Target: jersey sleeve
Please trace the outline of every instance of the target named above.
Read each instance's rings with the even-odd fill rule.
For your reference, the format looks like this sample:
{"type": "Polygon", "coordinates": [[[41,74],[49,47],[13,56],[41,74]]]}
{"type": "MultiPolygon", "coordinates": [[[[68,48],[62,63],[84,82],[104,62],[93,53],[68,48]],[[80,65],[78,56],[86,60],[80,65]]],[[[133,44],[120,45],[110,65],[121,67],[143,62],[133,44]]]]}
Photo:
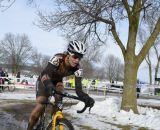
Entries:
{"type": "Polygon", "coordinates": [[[83,69],[79,69],[74,72],[75,78],[75,87],[76,93],[82,100],[87,94],[83,91],[82,84],[83,70],[83,69]]]}
{"type": "Polygon", "coordinates": [[[40,77],[42,77],[40,79],[46,87],[50,88],[53,87],[53,84],[51,80],[53,78],[53,74],[54,76],[58,71],[58,69],[60,62],[61,57],[59,56],[55,56],[57,55],[54,56],[51,58],[50,59],[48,62],[47,66],[45,68],[42,72],[40,77]]]}
{"type": "Polygon", "coordinates": [[[59,56],[55,56],[57,55],[53,56],[54,57],[50,58],[49,63],[56,67],[59,66],[61,57],[59,56]]]}
{"type": "Polygon", "coordinates": [[[51,57],[49,61],[48,62],[47,66],[46,67],[42,73],[42,75],[47,74],[51,79],[52,77],[52,75],[57,73],[58,68],[60,64],[60,59],[61,61],[62,57],[58,55],[54,55],[56,56],[51,57]]]}

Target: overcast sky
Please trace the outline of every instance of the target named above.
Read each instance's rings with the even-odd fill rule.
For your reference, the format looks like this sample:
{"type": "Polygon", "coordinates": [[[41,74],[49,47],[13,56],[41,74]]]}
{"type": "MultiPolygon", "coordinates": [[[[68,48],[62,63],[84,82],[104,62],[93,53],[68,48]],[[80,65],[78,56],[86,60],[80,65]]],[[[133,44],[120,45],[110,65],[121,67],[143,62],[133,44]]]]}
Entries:
{"type": "Polygon", "coordinates": [[[21,0],[16,0],[16,2],[7,10],[3,12],[0,12],[0,39],[3,39],[5,34],[6,33],[10,32],[14,34],[20,34],[24,33],[28,35],[30,40],[31,41],[33,46],[37,48],[39,52],[41,52],[44,54],[49,55],[53,55],[58,52],[64,50],[65,43],[64,38],[61,37],[56,30],[54,30],[50,32],[46,32],[34,25],[33,22],[34,21],[36,20],[36,9],[32,7],[30,7],[26,5],[26,0],[25,2],[21,0]]]}
{"type": "MultiPolygon", "coordinates": [[[[30,6],[27,6],[26,1],[28,0],[16,0],[16,1],[8,10],[4,11],[5,12],[0,11],[0,40],[4,38],[5,33],[12,32],[10,33],[16,34],[20,34],[24,33],[28,35],[30,40],[32,43],[32,45],[38,49],[38,51],[46,55],[52,56],[56,53],[61,52],[65,50],[66,42],[66,40],[60,35],[60,31],[53,30],[49,32],[44,31],[33,24],[33,23],[37,18],[36,13],[36,9],[30,6]]],[[[105,53],[113,54],[121,59],[122,63],[123,61],[123,57],[121,52],[118,46],[109,39],[108,42],[107,48],[103,49],[105,55],[105,53]]],[[[140,67],[140,71],[144,72],[138,75],[139,78],[145,81],[148,81],[148,75],[146,69],[146,67],[142,66],[144,67],[140,67]]],[[[122,30],[120,36],[121,34],[121,39],[123,42],[126,41],[127,30],[125,28],[126,24],[123,29],[122,24],[121,26],[120,24],[118,29],[122,30]]],[[[46,8],[46,11],[48,7],[50,8],[51,3],[47,1],[50,1],[48,0],[41,0],[41,5],[40,3],[39,8],[46,8]],[[43,5],[43,7],[40,6],[43,5]]]]}
{"type": "MultiPolygon", "coordinates": [[[[60,35],[60,31],[53,30],[50,32],[48,32],[44,31],[33,24],[37,19],[36,13],[36,9],[30,6],[27,6],[26,1],[28,0],[25,0],[25,2],[21,0],[16,0],[16,2],[7,10],[3,12],[0,12],[0,39],[4,38],[4,34],[10,32],[14,34],[20,34],[24,33],[28,35],[30,40],[31,40],[33,46],[35,46],[41,52],[45,54],[53,55],[55,53],[64,50],[64,47],[66,43],[65,39],[60,35]]],[[[121,52],[117,44],[116,46],[115,43],[110,43],[110,39],[108,42],[107,50],[105,50],[109,53],[113,53],[116,52],[118,57],[122,58],[121,52]]],[[[44,2],[44,0],[42,0],[40,5],[39,3],[39,7],[39,8],[44,10],[46,11],[48,7],[50,8],[51,3],[47,3],[49,2],[49,0],[45,0],[48,2],[44,2]],[[41,5],[43,5],[43,7],[40,6],[41,5]]]]}

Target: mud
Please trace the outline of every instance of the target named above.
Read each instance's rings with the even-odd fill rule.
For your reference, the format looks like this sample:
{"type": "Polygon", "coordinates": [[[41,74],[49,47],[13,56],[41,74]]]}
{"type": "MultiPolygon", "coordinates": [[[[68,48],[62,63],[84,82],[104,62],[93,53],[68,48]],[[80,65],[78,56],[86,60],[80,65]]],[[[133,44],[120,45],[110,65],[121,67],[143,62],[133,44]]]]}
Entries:
{"type": "MultiPolygon", "coordinates": [[[[26,130],[27,126],[28,119],[31,112],[35,105],[35,101],[25,100],[0,100],[0,130],[26,130]]],[[[94,129],[88,126],[85,126],[81,124],[82,125],[78,124],[77,125],[78,119],[73,119],[73,117],[71,115],[64,113],[64,117],[66,115],[68,119],[73,121],[73,125],[74,123],[76,128],[75,130],[96,130],[98,129],[94,129]]],[[[119,129],[124,130],[147,130],[149,129],[143,128],[138,128],[130,126],[124,126],[112,124],[108,122],[105,122],[105,123],[110,125],[113,126],[117,127],[117,130],[119,129]]],[[[105,121],[101,121],[103,122],[105,121]]]]}
{"type": "Polygon", "coordinates": [[[12,128],[14,130],[24,130],[26,129],[29,116],[29,115],[31,111],[35,105],[36,104],[32,101],[28,101],[6,100],[8,101],[4,100],[1,100],[0,113],[0,124],[1,128],[0,129],[3,130],[10,130],[12,128]]]}

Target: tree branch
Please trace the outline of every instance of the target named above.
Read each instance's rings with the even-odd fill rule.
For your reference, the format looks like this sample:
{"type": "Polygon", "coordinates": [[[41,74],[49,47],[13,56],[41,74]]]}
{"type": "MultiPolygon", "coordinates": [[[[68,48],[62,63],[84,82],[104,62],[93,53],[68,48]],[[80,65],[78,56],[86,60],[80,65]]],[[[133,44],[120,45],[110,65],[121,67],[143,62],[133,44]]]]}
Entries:
{"type": "Polygon", "coordinates": [[[126,52],[126,51],[124,46],[119,37],[116,31],[115,25],[113,24],[111,25],[113,25],[111,29],[111,31],[117,43],[121,49],[123,54],[124,57],[126,52]]]}
{"type": "Polygon", "coordinates": [[[141,50],[137,57],[137,61],[139,65],[143,60],[148,52],[150,48],[154,43],[154,42],[159,34],[160,34],[160,17],[157,22],[153,31],[150,36],[146,42],[146,43],[141,50]]]}

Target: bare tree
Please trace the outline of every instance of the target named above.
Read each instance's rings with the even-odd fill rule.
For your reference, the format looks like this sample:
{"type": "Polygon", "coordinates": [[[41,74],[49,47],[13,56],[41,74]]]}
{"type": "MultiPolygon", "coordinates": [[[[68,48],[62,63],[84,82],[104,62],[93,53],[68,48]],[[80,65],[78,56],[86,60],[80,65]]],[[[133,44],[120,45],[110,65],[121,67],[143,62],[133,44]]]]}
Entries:
{"type": "MultiPolygon", "coordinates": [[[[156,62],[157,60],[156,64],[155,71],[154,79],[157,78],[158,69],[159,69],[160,58],[160,54],[158,50],[160,43],[160,37],[157,37],[157,38],[154,44],[153,44],[145,58],[145,60],[148,66],[149,72],[149,80],[151,85],[152,83],[152,72],[153,66],[155,62],[155,60],[153,64],[151,58],[152,57],[153,59],[154,55],[153,54],[157,55],[156,56],[156,62]]],[[[154,20],[150,19],[148,19],[146,23],[146,24],[145,28],[141,27],[143,28],[140,28],[139,33],[139,38],[138,36],[139,41],[143,46],[146,41],[148,36],[151,35],[152,32],[154,28],[154,20]]]]}
{"type": "Polygon", "coordinates": [[[119,81],[123,81],[124,79],[124,63],[123,65],[119,59],[117,64],[116,71],[115,80],[116,82],[119,81]]]}
{"type": "Polygon", "coordinates": [[[4,11],[11,7],[16,0],[0,0],[0,7],[1,11],[4,11]]]}
{"type": "Polygon", "coordinates": [[[94,72],[93,70],[94,74],[94,78],[97,79],[103,79],[101,80],[107,79],[104,71],[104,68],[101,66],[96,67],[98,66],[94,67],[94,72]]]}
{"type": "Polygon", "coordinates": [[[122,101],[121,106],[122,109],[128,111],[131,109],[136,113],[138,113],[137,106],[136,94],[136,90],[137,72],[140,65],[159,34],[160,30],[160,1],[154,0],[129,0],[131,1],[123,0],[95,0],[91,1],[81,0],[55,0],[56,6],[57,7],[56,11],[49,14],[44,14],[41,12],[39,12],[39,27],[49,31],[55,28],[60,27],[64,31],[65,31],[69,34],[74,35],[75,33],[83,31],[86,37],[92,37],[96,38],[100,41],[103,41],[107,36],[108,32],[112,35],[116,42],[119,46],[123,54],[125,67],[124,72],[124,88],[122,101]],[[138,54],[135,53],[136,46],[137,42],[137,34],[139,27],[145,25],[144,21],[146,17],[155,20],[154,28],[151,34],[147,39],[146,42],[138,54]],[[128,38],[126,42],[128,44],[123,43],[119,36],[120,32],[116,29],[119,22],[123,22],[127,25],[123,29],[128,29],[128,38]]]}
{"type": "MultiPolygon", "coordinates": [[[[152,45],[152,49],[154,49],[154,52],[156,56],[156,62],[157,60],[156,64],[155,71],[154,79],[156,79],[158,74],[160,61],[160,55],[159,51],[160,43],[160,36],[158,36],[153,46],[152,45]]],[[[148,28],[146,28],[149,33],[151,34],[154,28],[154,26],[155,20],[153,19],[147,19],[147,23],[148,27],[147,25],[148,28]]],[[[155,17],[157,17],[156,15],[155,17]]]]}
{"type": "MultiPolygon", "coordinates": [[[[3,55],[2,50],[4,49],[0,48],[0,59],[4,58],[3,57],[3,55]]],[[[1,60],[0,62],[1,64],[1,60]]]]}
{"type": "Polygon", "coordinates": [[[84,77],[89,78],[93,78],[94,73],[93,69],[94,71],[93,66],[92,62],[91,62],[86,58],[84,58],[81,62],[81,63],[83,67],[83,73],[84,77]]]}
{"type": "Polygon", "coordinates": [[[115,81],[116,79],[116,81],[120,79],[120,75],[121,76],[123,72],[123,68],[121,62],[119,58],[115,57],[116,56],[109,54],[111,55],[108,55],[105,59],[103,63],[105,73],[110,82],[115,81]],[[122,68],[120,68],[121,66],[122,68]]]}
{"type": "Polygon", "coordinates": [[[86,77],[90,77],[91,78],[95,77],[96,73],[95,72],[96,70],[95,69],[97,64],[101,59],[102,58],[101,49],[102,46],[98,44],[100,42],[96,42],[91,40],[91,41],[86,42],[89,43],[95,43],[93,44],[87,44],[87,53],[86,53],[84,58],[83,59],[81,63],[82,63],[84,70],[84,74],[86,77]]]}
{"type": "MultiPolygon", "coordinates": [[[[151,47],[148,53],[145,58],[145,60],[148,66],[149,75],[149,79],[151,85],[152,83],[152,66],[151,55],[154,53],[151,52],[151,48],[153,47],[151,47]]],[[[147,36],[148,30],[145,29],[145,30],[141,28],[139,32],[139,36],[138,37],[140,45],[143,47],[143,46],[145,43],[147,39],[147,36]]]]}
{"type": "Polygon", "coordinates": [[[44,69],[48,62],[50,57],[37,52],[35,49],[32,57],[33,66],[34,70],[33,70],[35,74],[39,75],[43,69],[44,69]]]}
{"type": "MultiPolygon", "coordinates": [[[[17,0],[0,0],[0,10],[3,12],[10,8],[16,1],[17,0]]],[[[26,0],[28,6],[29,5],[33,5],[31,4],[35,5],[35,6],[36,8],[36,4],[34,2],[34,0],[26,0]]]]}
{"type": "Polygon", "coordinates": [[[160,45],[160,37],[156,42],[154,46],[153,47],[155,51],[157,61],[155,69],[155,72],[154,79],[158,78],[158,75],[160,63],[160,51],[159,53],[160,45]]]}
{"type": "Polygon", "coordinates": [[[12,73],[18,73],[16,72],[20,71],[21,67],[26,64],[29,59],[31,59],[32,53],[32,48],[31,43],[27,35],[23,34],[24,35],[16,35],[9,33],[5,34],[5,35],[4,39],[0,41],[0,45],[2,56],[1,61],[4,63],[11,64],[12,66],[12,73]]]}

